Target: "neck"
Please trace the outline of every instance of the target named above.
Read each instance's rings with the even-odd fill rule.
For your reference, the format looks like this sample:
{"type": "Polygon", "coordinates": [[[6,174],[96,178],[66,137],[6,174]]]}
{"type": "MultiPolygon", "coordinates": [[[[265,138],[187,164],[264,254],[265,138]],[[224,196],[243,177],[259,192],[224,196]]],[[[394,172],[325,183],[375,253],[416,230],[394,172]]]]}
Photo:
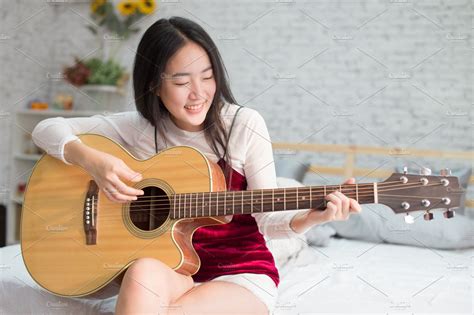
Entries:
{"type": "Polygon", "coordinates": [[[338,190],[348,197],[357,200],[360,204],[369,203],[377,203],[377,188],[376,183],[369,183],[367,184],[355,184],[299,187],[242,191],[203,192],[180,194],[173,195],[170,201],[171,205],[171,217],[175,219],[182,218],[199,217],[218,216],[238,214],[245,214],[280,211],[306,209],[313,209],[324,210],[326,206],[325,196],[334,191],[338,190]]]}

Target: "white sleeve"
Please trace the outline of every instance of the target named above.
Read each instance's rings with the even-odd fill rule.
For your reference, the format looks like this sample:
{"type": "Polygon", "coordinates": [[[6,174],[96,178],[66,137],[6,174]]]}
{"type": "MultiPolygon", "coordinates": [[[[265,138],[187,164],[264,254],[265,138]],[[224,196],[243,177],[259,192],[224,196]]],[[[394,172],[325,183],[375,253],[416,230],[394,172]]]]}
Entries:
{"type": "MultiPolygon", "coordinates": [[[[259,189],[278,188],[276,178],[276,173],[273,158],[273,153],[271,140],[264,119],[257,111],[247,123],[245,132],[247,140],[246,156],[244,166],[244,171],[246,178],[248,190],[259,189]]],[[[290,221],[298,211],[279,211],[277,212],[255,213],[251,214],[255,219],[261,233],[268,239],[274,239],[295,237],[301,234],[295,232],[290,226],[290,221]]]]}
{"type": "Polygon", "coordinates": [[[64,147],[66,143],[76,140],[80,141],[77,135],[86,133],[99,134],[108,137],[124,146],[134,143],[134,136],[138,130],[143,129],[143,126],[139,126],[139,113],[131,111],[109,115],[95,115],[91,117],[66,118],[60,117],[46,119],[38,123],[35,127],[32,133],[32,138],[35,144],[41,148],[50,155],[61,160],[68,165],[72,164],[64,159],[64,147]]]}

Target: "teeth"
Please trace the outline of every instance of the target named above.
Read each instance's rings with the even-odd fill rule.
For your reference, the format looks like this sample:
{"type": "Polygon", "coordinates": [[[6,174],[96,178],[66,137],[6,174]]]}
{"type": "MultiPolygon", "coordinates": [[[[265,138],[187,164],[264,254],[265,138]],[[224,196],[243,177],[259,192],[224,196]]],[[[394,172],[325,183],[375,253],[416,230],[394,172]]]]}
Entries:
{"type": "Polygon", "coordinates": [[[201,105],[196,105],[190,106],[186,105],[185,108],[193,110],[198,109],[202,107],[202,103],[201,105]]]}

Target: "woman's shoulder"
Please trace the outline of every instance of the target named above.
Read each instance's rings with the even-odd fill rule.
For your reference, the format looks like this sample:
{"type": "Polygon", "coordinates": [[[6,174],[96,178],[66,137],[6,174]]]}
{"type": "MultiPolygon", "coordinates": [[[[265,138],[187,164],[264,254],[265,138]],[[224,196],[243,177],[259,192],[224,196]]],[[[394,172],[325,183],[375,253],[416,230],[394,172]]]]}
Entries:
{"type": "Polygon", "coordinates": [[[232,122],[235,118],[235,124],[238,125],[259,124],[263,122],[263,118],[261,114],[256,110],[252,108],[239,105],[226,103],[223,108],[223,115],[225,120],[232,122]]]}
{"type": "Polygon", "coordinates": [[[133,111],[125,111],[109,113],[105,113],[101,115],[97,115],[107,119],[109,119],[115,122],[122,123],[135,123],[139,124],[143,126],[142,124],[147,124],[148,120],[141,115],[141,113],[135,110],[131,110],[133,111]]]}

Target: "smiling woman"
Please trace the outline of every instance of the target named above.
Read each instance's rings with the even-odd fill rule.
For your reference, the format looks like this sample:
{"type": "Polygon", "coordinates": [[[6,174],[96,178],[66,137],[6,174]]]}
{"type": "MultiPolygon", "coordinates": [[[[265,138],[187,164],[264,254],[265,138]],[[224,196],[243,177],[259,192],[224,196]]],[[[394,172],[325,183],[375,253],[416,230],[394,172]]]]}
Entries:
{"type": "MultiPolygon", "coordinates": [[[[158,19],[144,34],[137,49],[133,73],[134,94],[137,111],[83,118],[55,118],[42,121],[32,133],[36,144],[65,163],[80,166],[93,178],[90,191],[96,192],[98,200],[97,213],[105,213],[103,196],[114,202],[140,206],[154,213],[152,191],[158,191],[170,198],[177,194],[224,190],[224,207],[226,211],[226,191],[251,190],[250,194],[253,201],[253,190],[258,190],[258,203],[241,202],[240,212],[231,211],[232,215],[211,216],[211,206],[223,205],[218,198],[215,205],[209,198],[209,216],[205,217],[203,204],[201,218],[177,220],[170,229],[174,239],[179,237],[178,223],[191,230],[192,246],[200,261],[190,263],[187,255],[180,250],[180,265],[173,264],[164,259],[154,258],[142,248],[129,248],[131,240],[122,243],[120,249],[125,249],[126,255],[118,260],[137,257],[114,277],[120,288],[115,314],[145,313],[190,314],[215,313],[219,314],[238,313],[266,314],[275,308],[279,275],[273,256],[267,247],[264,235],[270,239],[295,237],[317,224],[330,220],[345,220],[352,213],[360,211],[360,204],[337,191],[325,193],[328,207],[323,211],[303,210],[296,212],[275,211],[274,203],[264,199],[264,189],[274,190],[277,186],[271,140],[263,117],[255,110],[237,105],[229,87],[225,68],[216,46],[204,29],[194,22],[183,18],[158,19]],[[183,168],[193,166],[193,179],[179,177],[175,180],[183,187],[173,186],[175,191],[159,186],[174,169],[168,167],[155,174],[145,162],[158,160],[159,156],[169,157],[165,161],[183,161],[183,168]],[[87,136],[77,136],[91,131],[112,140],[133,152],[134,157],[144,159],[143,163],[135,164],[103,144],[94,146],[87,136]],[[208,159],[205,170],[212,170],[212,175],[205,174],[206,185],[196,187],[192,185],[194,179],[201,180],[203,173],[195,174],[197,168],[194,160],[186,158],[183,148],[170,148],[192,146],[208,159]],[[194,274],[181,271],[181,265],[192,265],[194,274]],[[214,177],[214,170],[221,168],[224,174],[214,177]],[[264,205],[271,206],[271,211],[264,212],[264,205]]],[[[153,233],[161,231],[169,214],[164,208],[164,215],[151,217],[136,229],[149,227],[153,233]],[[155,223],[157,217],[164,219],[155,223]]],[[[102,245],[106,242],[99,237],[90,239],[91,244],[102,245]]],[[[101,292],[117,293],[111,284],[101,292]]],[[[103,234],[104,224],[97,224],[97,235],[103,234]]],[[[192,205],[188,197],[189,207],[184,198],[183,208],[185,213],[192,205]]],[[[119,229],[113,229],[113,234],[117,235],[119,229]]],[[[99,216],[97,221],[105,222],[99,216]]]]}

